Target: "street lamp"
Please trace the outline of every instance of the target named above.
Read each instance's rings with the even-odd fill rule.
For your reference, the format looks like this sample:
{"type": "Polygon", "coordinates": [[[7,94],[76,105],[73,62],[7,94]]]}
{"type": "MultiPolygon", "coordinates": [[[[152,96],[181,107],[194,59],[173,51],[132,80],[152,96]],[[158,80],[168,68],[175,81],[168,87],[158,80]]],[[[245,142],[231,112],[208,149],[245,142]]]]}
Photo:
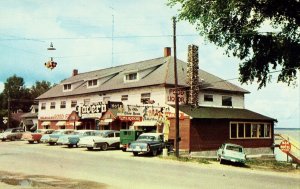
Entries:
{"type": "MultiPolygon", "coordinates": [[[[52,56],[51,59],[43,64],[47,67],[47,68],[52,70],[53,69],[57,66],[57,62],[54,61],[52,56]]],[[[53,50],[56,50],[56,48],[54,48],[53,44],[51,41],[50,45],[51,46],[46,49],[51,51],[53,50]]]]}

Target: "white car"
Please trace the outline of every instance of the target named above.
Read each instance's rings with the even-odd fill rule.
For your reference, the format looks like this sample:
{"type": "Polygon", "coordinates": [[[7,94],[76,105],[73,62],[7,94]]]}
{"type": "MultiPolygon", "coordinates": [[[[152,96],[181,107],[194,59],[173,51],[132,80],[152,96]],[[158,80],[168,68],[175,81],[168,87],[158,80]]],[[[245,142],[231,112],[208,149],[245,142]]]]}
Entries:
{"type": "Polygon", "coordinates": [[[120,135],[119,131],[109,130],[102,130],[104,131],[99,131],[99,135],[95,136],[91,136],[82,138],[79,140],[78,145],[80,147],[87,147],[88,150],[98,149],[107,150],[107,149],[112,147],[119,148],[120,142],[120,135]]]}
{"type": "Polygon", "coordinates": [[[217,154],[217,160],[219,160],[221,164],[225,161],[229,161],[237,163],[245,164],[246,160],[246,156],[243,147],[239,145],[229,143],[225,143],[218,149],[217,154]]]}

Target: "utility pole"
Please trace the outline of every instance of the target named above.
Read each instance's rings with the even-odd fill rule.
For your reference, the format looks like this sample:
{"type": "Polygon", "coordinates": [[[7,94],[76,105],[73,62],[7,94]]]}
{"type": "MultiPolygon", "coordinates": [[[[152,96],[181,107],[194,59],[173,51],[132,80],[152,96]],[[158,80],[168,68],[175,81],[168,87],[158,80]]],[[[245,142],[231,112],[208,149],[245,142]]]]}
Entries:
{"type": "Polygon", "coordinates": [[[11,101],[9,91],[8,92],[8,117],[7,128],[10,128],[10,120],[11,122],[10,117],[10,103],[11,101]]]}
{"type": "Polygon", "coordinates": [[[178,159],[179,156],[179,144],[180,140],[179,133],[179,109],[178,92],[178,82],[177,69],[177,65],[176,48],[176,17],[173,17],[173,43],[174,49],[173,47],[174,53],[174,68],[175,86],[175,130],[176,134],[175,143],[175,154],[178,159]]]}

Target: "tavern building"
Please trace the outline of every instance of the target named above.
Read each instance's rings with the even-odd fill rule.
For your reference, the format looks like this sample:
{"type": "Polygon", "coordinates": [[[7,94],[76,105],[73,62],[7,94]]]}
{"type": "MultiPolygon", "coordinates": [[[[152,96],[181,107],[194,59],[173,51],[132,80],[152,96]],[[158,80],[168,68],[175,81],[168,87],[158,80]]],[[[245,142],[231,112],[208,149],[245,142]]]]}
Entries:
{"type": "MultiPolygon", "coordinates": [[[[111,129],[116,130],[134,128],[141,128],[148,131],[166,132],[168,126],[169,139],[175,139],[175,111],[174,107],[175,101],[174,78],[174,59],[171,55],[171,48],[166,47],[164,51],[164,56],[159,58],[83,73],[78,73],[78,70],[73,70],[72,76],[64,80],[37,98],[39,102],[38,128],[65,129],[91,129],[102,130],[111,129]]],[[[179,92],[178,93],[180,114],[179,118],[180,132],[180,150],[191,152],[200,152],[215,151],[224,141],[242,145],[251,153],[272,153],[274,125],[275,119],[247,110],[244,105],[245,94],[249,92],[227,81],[221,79],[201,69],[197,69],[199,89],[197,106],[188,105],[188,95],[186,90],[189,86],[186,81],[188,67],[186,62],[177,59],[177,68],[179,92]]]]}

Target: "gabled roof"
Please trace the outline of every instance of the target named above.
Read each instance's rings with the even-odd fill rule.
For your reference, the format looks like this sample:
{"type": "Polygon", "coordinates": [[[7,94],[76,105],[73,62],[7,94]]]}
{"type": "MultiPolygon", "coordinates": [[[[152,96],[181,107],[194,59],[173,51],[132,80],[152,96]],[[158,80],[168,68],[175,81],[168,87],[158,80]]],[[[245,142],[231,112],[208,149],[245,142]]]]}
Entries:
{"type": "MultiPolygon", "coordinates": [[[[168,56],[129,64],[88,72],[79,74],[66,79],[37,98],[38,99],[44,99],[63,96],[68,96],[84,94],[117,90],[149,86],[162,85],[164,86],[169,85],[174,85],[174,57],[168,56]],[[124,82],[124,75],[133,71],[141,72],[148,69],[150,71],[136,82],[124,82]],[[97,87],[87,88],[87,81],[91,79],[97,79],[101,78],[102,83],[97,87]],[[68,92],[63,92],[63,84],[73,84],[77,83],[75,88],[68,92]]],[[[210,89],[241,93],[247,93],[249,92],[233,84],[223,80],[202,70],[199,70],[199,76],[206,88],[210,89]]],[[[186,83],[186,70],[187,64],[181,60],[177,60],[178,85],[182,87],[189,87],[186,83]]]]}
{"type": "Polygon", "coordinates": [[[184,105],[179,107],[179,110],[192,117],[192,118],[207,119],[220,119],[241,120],[246,120],[267,121],[273,121],[277,122],[277,120],[252,111],[246,109],[230,108],[225,108],[207,107],[199,106],[201,107],[193,108],[188,105],[184,105]]]}

